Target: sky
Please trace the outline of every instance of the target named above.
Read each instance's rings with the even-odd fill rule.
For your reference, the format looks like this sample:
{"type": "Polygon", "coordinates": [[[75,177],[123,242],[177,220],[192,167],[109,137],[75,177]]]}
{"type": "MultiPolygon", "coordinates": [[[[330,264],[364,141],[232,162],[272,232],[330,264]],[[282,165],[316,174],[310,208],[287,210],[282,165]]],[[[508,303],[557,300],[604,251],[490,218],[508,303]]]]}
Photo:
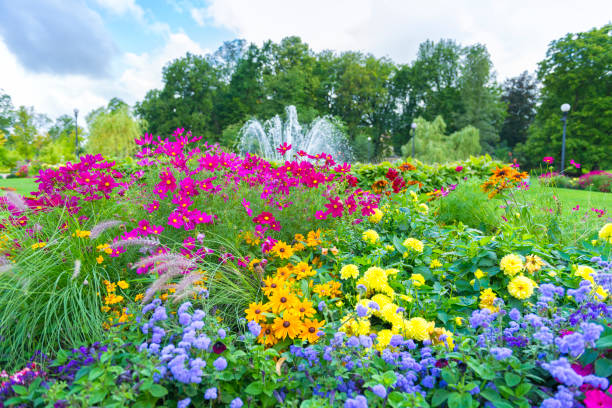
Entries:
{"type": "Polygon", "coordinates": [[[316,51],[327,49],[338,51],[355,50],[391,58],[397,63],[410,63],[415,59],[418,45],[425,40],[453,39],[464,46],[479,43],[486,45],[500,81],[526,71],[534,72],[538,62],[544,59],[550,42],[570,32],[586,31],[612,21],[612,0],[584,0],[580,2],[560,0],[429,0],[425,1],[397,0],[47,0],[0,0],[0,89],[11,96],[14,106],[30,106],[53,119],[78,109],[81,117],[117,96],[131,105],[143,99],[147,91],[162,87],[162,68],[169,62],[190,52],[203,55],[214,51],[226,41],[241,38],[258,45],[270,39],[276,42],[287,36],[298,35],[316,51]]]}

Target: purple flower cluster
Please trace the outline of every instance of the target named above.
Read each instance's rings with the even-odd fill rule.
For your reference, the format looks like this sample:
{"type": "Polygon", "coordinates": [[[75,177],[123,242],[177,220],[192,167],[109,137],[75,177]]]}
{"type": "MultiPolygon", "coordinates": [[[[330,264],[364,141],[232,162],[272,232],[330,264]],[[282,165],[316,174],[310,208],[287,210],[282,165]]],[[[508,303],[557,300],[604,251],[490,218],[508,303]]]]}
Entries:
{"type": "Polygon", "coordinates": [[[504,360],[508,358],[512,355],[512,350],[508,348],[502,347],[491,347],[490,352],[494,357],[497,360],[504,360]]]}
{"type": "Polygon", "coordinates": [[[70,350],[67,359],[62,365],[56,365],[52,364],[49,368],[49,373],[60,381],[64,381],[70,384],[73,382],[76,374],[82,367],[90,365],[99,360],[100,357],[103,352],[107,351],[107,346],[97,342],[88,347],[84,346],[70,350]]]}

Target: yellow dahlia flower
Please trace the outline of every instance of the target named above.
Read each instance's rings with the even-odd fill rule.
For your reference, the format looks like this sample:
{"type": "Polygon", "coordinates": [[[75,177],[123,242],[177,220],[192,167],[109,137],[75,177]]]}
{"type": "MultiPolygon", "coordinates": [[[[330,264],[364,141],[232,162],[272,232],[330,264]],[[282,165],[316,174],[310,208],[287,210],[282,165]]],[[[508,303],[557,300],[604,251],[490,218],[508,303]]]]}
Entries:
{"type": "Polygon", "coordinates": [[[377,340],[376,349],[382,352],[385,348],[387,348],[390,342],[393,335],[392,331],[387,329],[383,330],[382,330],[377,333],[377,340]]]}
{"type": "Polygon", "coordinates": [[[521,258],[517,255],[513,254],[508,254],[501,259],[500,264],[500,268],[505,274],[509,276],[513,276],[517,274],[521,271],[523,267],[523,263],[521,258]]]}
{"type": "Polygon", "coordinates": [[[409,248],[415,251],[416,252],[422,253],[423,251],[424,246],[423,242],[414,238],[407,238],[403,243],[403,247],[409,248]]]}
{"type": "Polygon", "coordinates": [[[484,272],[479,269],[477,269],[474,273],[475,277],[478,279],[480,279],[486,275],[484,272]]]}
{"type": "Polygon", "coordinates": [[[536,255],[527,255],[526,258],[525,269],[531,273],[533,273],[540,270],[544,264],[543,259],[536,255]]]}
{"type": "Polygon", "coordinates": [[[493,313],[498,311],[498,308],[494,306],[494,302],[497,297],[495,293],[491,288],[487,288],[480,292],[480,300],[479,307],[482,309],[489,309],[493,313]]]}
{"type": "Polygon", "coordinates": [[[413,282],[413,285],[417,287],[421,286],[425,284],[425,278],[420,274],[415,274],[413,273],[410,277],[410,278],[413,282]]]}
{"type": "Polygon", "coordinates": [[[380,238],[378,233],[375,231],[370,229],[363,232],[362,237],[362,238],[365,242],[370,244],[374,244],[379,241],[380,238]]]}
{"type": "Polygon", "coordinates": [[[523,300],[531,297],[536,286],[535,282],[529,278],[522,275],[516,277],[509,283],[507,288],[509,293],[514,297],[518,299],[523,300]]]}
{"type": "Polygon", "coordinates": [[[382,291],[387,285],[388,287],[387,276],[385,270],[379,267],[371,267],[366,270],[363,277],[363,281],[369,290],[382,291]]]}
{"type": "Polygon", "coordinates": [[[340,271],[340,278],[344,280],[349,278],[356,279],[359,275],[359,270],[357,266],[353,264],[349,264],[342,267],[340,271]]]}
{"type": "Polygon", "coordinates": [[[415,340],[422,341],[428,339],[430,334],[434,328],[434,322],[428,322],[424,319],[420,317],[416,317],[408,320],[406,329],[406,333],[407,337],[415,340]]]}
{"type": "Polygon", "coordinates": [[[375,223],[379,223],[383,217],[384,213],[379,209],[377,207],[374,211],[374,214],[369,217],[369,221],[375,223]]]}
{"type": "Polygon", "coordinates": [[[598,234],[599,238],[612,244],[612,223],[606,223],[601,229],[598,234]]]}
{"type": "Polygon", "coordinates": [[[433,269],[443,266],[442,265],[439,260],[435,259],[431,261],[429,266],[432,270],[433,269]]]}

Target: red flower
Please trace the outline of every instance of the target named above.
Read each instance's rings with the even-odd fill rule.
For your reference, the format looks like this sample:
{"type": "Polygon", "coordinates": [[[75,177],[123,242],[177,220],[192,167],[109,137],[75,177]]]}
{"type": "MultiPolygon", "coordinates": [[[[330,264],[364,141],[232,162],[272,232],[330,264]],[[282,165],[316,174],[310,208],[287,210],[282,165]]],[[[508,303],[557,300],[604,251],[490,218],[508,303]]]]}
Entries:
{"type": "Polygon", "coordinates": [[[254,222],[260,224],[273,224],[275,221],[274,215],[268,212],[263,212],[256,216],[253,220],[254,222]]]}
{"type": "Polygon", "coordinates": [[[393,181],[399,174],[399,173],[396,169],[392,168],[389,168],[385,176],[388,180],[393,181]]]}
{"type": "Polygon", "coordinates": [[[463,168],[462,166],[457,166],[455,169],[455,171],[460,172],[464,169],[463,168]]]}

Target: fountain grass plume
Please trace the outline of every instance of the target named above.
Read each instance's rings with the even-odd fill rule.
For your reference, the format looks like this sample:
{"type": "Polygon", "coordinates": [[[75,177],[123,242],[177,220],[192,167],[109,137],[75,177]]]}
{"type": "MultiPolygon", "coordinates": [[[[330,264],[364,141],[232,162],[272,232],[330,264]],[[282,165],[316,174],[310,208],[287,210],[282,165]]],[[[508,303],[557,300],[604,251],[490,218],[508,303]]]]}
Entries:
{"type": "Polygon", "coordinates": [[[177,267],[173,267],[168,270],[164,273],[158,276],[158,278],[148,287],[142,300],[142,304],[146,304],[154,297],[155,293],[162,289],[166,284],[170,280],[175,277],[183,274],[183,269],[177,267]]]}
{"type": "Polygon", "coordinates": [[[24,200],[22,196],[18,194],[13,192],[10,192],[6,194],[6,198],[8,202],[14,206],[19,212],[23,212],[27,210],[29,208],[28,207],[24,200]]]}
{"type": "Polygon", "coordinates": [[[91,231],[89,238],[93,240],[94,239],[98,238],[103,232],[109,229],[121,224],[123,222],[116,220],[108,220],[99,223],[92,228],[91,231]]]}
{"type": "Polygon", "coordinates": [[[160,241],[156,239],[142,238],[135,238],[133,239],[122,240],[112,243],[114,244],[109,245],[109,249],[115,249],[120,247],[129,246],[151,247],[155,247],[160,245],[160,241]]]}

